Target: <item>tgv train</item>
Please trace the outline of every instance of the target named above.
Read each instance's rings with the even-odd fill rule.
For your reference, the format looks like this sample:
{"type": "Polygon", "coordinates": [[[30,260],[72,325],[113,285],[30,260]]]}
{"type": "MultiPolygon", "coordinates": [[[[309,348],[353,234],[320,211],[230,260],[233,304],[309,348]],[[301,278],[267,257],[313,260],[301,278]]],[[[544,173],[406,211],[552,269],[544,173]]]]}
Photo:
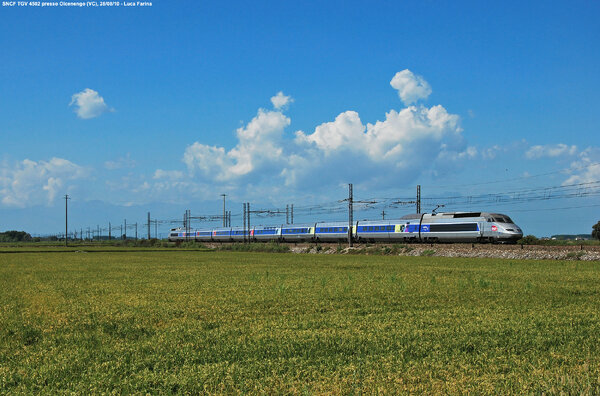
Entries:
{"type": "MultiPolygon", "coordinates": [[[[394,220],[362,221],[353,222],[351,229],[353,240],[360,242],[471,242],[514,243],[523,236],[522,230],[507,215],[481,212],[450,212],[446,213],[413,214],[394,220]]],[[[249,229],[234,227],[194,230],[187,232],[182,229],[172,229],[169,235],[169,241],[182,241],[189,240],[209,242],[231,242],[248,240],[253,241],[310,242],[339,242],[347,240],[349,224],[342,222],[316,222],[318,223],[269,226],[254,226],[249,229]]]]}

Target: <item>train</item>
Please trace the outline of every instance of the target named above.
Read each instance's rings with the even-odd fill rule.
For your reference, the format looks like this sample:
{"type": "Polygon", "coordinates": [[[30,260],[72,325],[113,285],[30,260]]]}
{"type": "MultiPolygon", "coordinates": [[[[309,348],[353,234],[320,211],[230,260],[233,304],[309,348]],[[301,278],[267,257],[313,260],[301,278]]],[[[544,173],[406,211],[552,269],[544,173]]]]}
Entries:
{"type": "Polygon", "coordinates": [[[523,232],[508,215],[483,212],[447,212],[445,213],[425,213],[409,214],[398,219],[353,221],[351,227],[348,222],[319,222],[300,224],[284,224],[272,226],[232,227],[225,227],[206,229],[187,230],[180,228],[171,229],[168,239],[173,242],[189,241],[210,242],[240,242],[245,241],[266,242],[270,241],[283,242],[340,242],[347,241],[350,234],[355,242],[393,242],[460,243],[474,242],[481,243],[515,243],[523,237],[523,232]]]}

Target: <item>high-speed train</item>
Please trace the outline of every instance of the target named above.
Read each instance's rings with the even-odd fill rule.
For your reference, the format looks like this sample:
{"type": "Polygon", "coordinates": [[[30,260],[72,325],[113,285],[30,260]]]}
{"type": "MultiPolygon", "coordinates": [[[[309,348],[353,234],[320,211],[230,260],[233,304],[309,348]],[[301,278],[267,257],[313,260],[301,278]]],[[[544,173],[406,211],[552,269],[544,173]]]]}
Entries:
{"type": "MultiPolygon", "coordinates": [[[[360,242],[464,242],[514,243],[523,237],[522,230],[507,216],[503,214],[480,212],[449,212],[445,213],[433,213],[411,214],[395,220],[354,221],[351,228],[353,240],[360,242]]],[[[249,229],[234,227],[192,230],[190,233],[183,229],[172,229],[169,235],[169,241],[236,242],[247,240],[254,241],[309,242],[339,242],[348,240],[349,230],[348,222],[318,222],[305,224],[287,224],[271,226],[253,226],[249,229]]]]}

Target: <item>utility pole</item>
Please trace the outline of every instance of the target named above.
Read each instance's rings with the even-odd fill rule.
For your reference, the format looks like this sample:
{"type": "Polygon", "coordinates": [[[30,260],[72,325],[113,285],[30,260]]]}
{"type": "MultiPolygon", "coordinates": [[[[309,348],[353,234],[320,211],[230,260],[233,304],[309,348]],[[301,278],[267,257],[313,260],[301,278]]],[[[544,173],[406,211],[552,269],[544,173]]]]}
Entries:
{"type": "Polygon", "coordinates": [[[286,204],[286,224],[289,224],[289,206],[290,205],[286,204]]]}
{"type": "Polygon", "coordinates": [[[191,232],[191,226],[190,222],[191,214],[191,210],[186,210],[187,217],[186,226],[187,224],[186,233],[186,240],[189,240],[189,235],[191,232]]]}
{"type": "Polygon", "coordinates": [[[155,224],[155,238],[158,239],[158,231],[157,233],[158,225],[158,220],[156,219],[154,220],[155,224]]]}
{"type": "Polygon", "coordinates": [[[68,245],[68,199],[70,199],[68,195],[67,194],[64,196],[65,202],[65,247],[69,246],[68,245]]]}
{"type": "Polygon", "coordinates": [[[151,238],[151,225],[150,212],[148,212],[147,215],[147,222],[148,240],[152,239],[151,238]]]}
{"type": "Polygon", "coordinates": [[[419,185],[417,185],[417,189],[416,206],[417,214],[421,213],[421,186],[419,185]]]}
{"type": "Polygon", "coordinates": [[[124,221],[124,240],[127,240],[127,223],[125,218],[124,221]]]}
{"type": "Polygon", "coordinates": [[[111,239],[111,224],[109,221],[108,234],[108,238],[110,242],[111,239]]]}
{"type": "Polygon", "coordinates": [[[349,188],[348,209],[349,211],[348,216],[349,220],[348,235],[348,241],[349,247],[353,246],[352,230],[353,220],[353,185],[349,183],[349,188]]]}
{"type": "Polygon", "coordinates": [[[243,203],[243,231],[244,243],[246,243],[246,203],[243,203]]]}
{"type": "Polygon", "coordinates": [[[294,224],[294,206],[295,205],[291,204],[291,224],[294,224]]]}
{"type": "Polygon", "coordinates": [[[249,242],[251,242],[252,241],[251,234],[250,215],[251,212],[250,207],[250,203],[247,203],[247,215],[248,219],[247,220],[248,232],[249,242]]]}
{"type": "Polygon", "coordinates": [[[123,239],[123,224],[121,224],[120,227],[120,237],[122,241],[123,239]]]}
{"type": "Polygon", "coordinates": [[[228,211],[228,227],[231,227],[231,211],[228,211]]]}
{"type": "Polygon", "coordinates": [[[226,194],[221,194],[221,195],[223,198],[223,227],[225,227],[227,226],[226,219],[226,194]]]}
{"type": "Polygon", "coordinates": [[[135,226],[135,239],[137,242],[138,236],[138,224],[136,221],[135,226]]]}
{"type": "Polygon", "coordinates": [[[382,210],[382,220],[385,220],[385,212],[386,211],[382,210]]]}
{"type": "Polygon", "coordinates": [[[101,235],[99,225],[97,225],[97,237],[100,242],[100,237],[101,235]]]}
{"type": "Polygon", "coordinates": [[[83,235],[83,231],[81,227],[80,230],[80,238],[82,242],[84,239],[83,235]]]}

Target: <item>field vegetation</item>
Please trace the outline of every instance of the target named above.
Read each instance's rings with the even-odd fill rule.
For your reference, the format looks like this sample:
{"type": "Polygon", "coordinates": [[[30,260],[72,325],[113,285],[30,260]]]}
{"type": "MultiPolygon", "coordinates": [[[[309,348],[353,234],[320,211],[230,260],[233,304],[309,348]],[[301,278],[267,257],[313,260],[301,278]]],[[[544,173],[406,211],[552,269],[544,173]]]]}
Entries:
{"type": "Polygon", "coordinates": [[[543,394],[600,394],[600,262],[479,259],[374,255],[320,255],[166,249],[162,252],[72,252],[0,254],[0,393],[117,393],[234,393],[351,394],[358,393],[543,394]]]}

